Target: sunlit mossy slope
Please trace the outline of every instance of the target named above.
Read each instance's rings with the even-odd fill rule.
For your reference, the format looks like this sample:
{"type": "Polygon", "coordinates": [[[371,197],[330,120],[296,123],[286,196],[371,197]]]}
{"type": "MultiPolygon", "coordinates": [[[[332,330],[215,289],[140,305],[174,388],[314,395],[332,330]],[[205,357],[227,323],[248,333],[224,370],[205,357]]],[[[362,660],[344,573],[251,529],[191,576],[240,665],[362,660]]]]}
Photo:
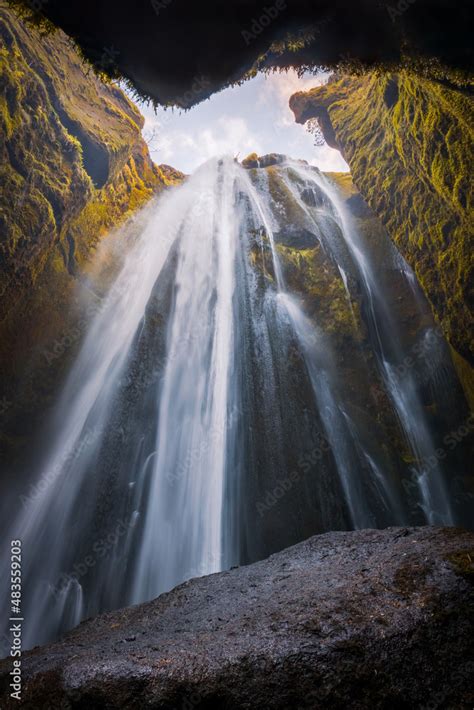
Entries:
{"type": "Polygon", "coordinates": [[[473,394],[474,331],[472,318],[473,288],[473,261],[472,168],[474,156],[473,102],[467,88],[402,72],[398,74],[335,77],[325,86],[292,95],[290,103],[297,121],[303,123],[313,117],[317,117],[328,142],[340,148],[351,169],[354,182],[375,213],[381,220],[399,249],[414,269],[440,323],[454,350],[453,355],[467,391],[473,394]]]}
{"type": "MultiPolygon", "coordinates": [[[[75,289],[92,262],[92,256],[111,228],[123,222],[158,191],[182,179],[182,175],[168,166],[158,166],[153,163],[141,134],[144,120],[137,108],[116,85],[103,83],[83,61],[68,38],[60,30],[43,35],[42,30],[21,20],[0,1],[0,395],[9,404],[8,411],[0,414],[0,429],[7,415],[17,421],[26,421],[24,402],[33,410],[37,399],[52,390],[49,374],[36,374],[49,364],[45,356],[57,342],[76,342],[71,323],[70,312],[76,302],[75,289]],[[28,367],[34,374],[35,387],[20,391],[28,367]]],[[[52,363],[55,380],[59,375],[60,357],[52,363]]],[[[65,355],[74,349],[68,346],[65,355]]]]}
{"type": "Polygon", "coordinates": [[[102,83],[82,61],[66,36],[59,31],[44,36],[37,28],[25,24],[0,2],[0,147],[1,153],[0,190],[0,290],[2,294],[2,319],[42,272],[53,249],[61,248],[66,266],[73,268],[72,260],[85,254],[98,240],[105,230],[146,201],[157,188],[170,182],[170,174],[153,164],[141,135],[143,117],[117,86],[102,83]]]}

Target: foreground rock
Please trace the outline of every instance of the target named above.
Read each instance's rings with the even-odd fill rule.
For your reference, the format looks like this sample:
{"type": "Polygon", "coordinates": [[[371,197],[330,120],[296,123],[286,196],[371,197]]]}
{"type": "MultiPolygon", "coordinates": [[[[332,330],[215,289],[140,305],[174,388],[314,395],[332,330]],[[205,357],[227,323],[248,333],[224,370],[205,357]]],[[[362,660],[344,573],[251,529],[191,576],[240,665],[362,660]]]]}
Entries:
{"type": "MultiPolygon", "coordinates": [[[[32,708],[293,708],[457,708],[472,707],[473,591],[474,534],[458,530],[435,528],[386,529],[331,533],[314,537],[258,563],[189,582],[147,604],[107,614],[83,623],[58,642],[23,655],[23,707],[32,708]]],[[[0,701],[2,709],[19,706],[8,697],[10,659],[0,663],[0,701]]]]}

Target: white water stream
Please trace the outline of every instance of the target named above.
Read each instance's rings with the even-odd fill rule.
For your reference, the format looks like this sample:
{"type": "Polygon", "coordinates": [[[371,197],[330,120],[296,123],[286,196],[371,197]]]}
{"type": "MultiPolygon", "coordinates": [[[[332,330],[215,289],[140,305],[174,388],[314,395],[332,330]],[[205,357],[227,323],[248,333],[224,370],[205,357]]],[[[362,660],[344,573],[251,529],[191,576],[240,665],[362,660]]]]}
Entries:
{"type": "MultiPolygon", "coordinates": [[[[160,197],[148,211],[146,224],[88,331],[62,390],[49,430],[54,432],[32,478],[41,493],[10,521],[11,539],[21,538],[25,552],[24,585],[25,647],[48,640],[84,618],[105,609],[150,599],[193,576],[211,573],[261,553],[250,551],[259,532],[244,534],[243,528],[257,497],[288,477],[287,467],[305,441],[303,420],[318,417],[331,451],[325,473],[304,479],[310,495],[286,499],[293,509],[294,541],[301,510],[316,530],[371,526],[384,520],[389,524],[406,523],[407,508],[397,487],[360,440],[358,426],[344,405],[329,341],[288,292],[276,243],[276,219],[265,175],[252,176],[230,158],[206,162],[184,185],[160,197]],[[288,372],[289,351],[296,345],[302,357],[298,372],[306,404],[294,403],[288,372]]],[[[317,226],[325,214],[336,220],[361,281],[370,310],[375,352],[386,388],[416,461],[432,455],[430,432],[412,380],[396,376],[396,363],[400,357],[396,331],[374,269],[334,190],[319,172],[292,161],[278,169],[293,199],[325,238],[324,246],[336,261],[351,305],[346,268],[339,256],[340,245],[317,226]],[[311,207],[301,199],[303,187],[323,196],[324,206],[311,207]]],[[[439,466],[428,476],[418,475],[421,505],[427,522],[452,523],[453,516],[439,466]]],[[[262,524],[262,537],[273,533],[262,524]]]]}

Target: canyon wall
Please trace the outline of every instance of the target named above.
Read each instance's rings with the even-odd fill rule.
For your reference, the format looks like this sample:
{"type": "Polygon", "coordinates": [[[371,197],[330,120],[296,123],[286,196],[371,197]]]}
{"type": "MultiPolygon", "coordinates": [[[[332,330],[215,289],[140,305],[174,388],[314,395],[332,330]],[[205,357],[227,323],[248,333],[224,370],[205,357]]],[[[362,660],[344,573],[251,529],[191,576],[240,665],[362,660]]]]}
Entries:
{"type": "Polygon", "coordinates": [[[60,373],[62,357],[73,350],[73,346],[61,344],[79,341],[73,333],[71,306],[74,302],[74,291],[94,253],[110,230],[127,219],[157,192],[181,180],[183,175],[168,166],[158,166],[153,163],[141,134],[144,120],[137,108],[116,85],[103,83],[83,61],[69,39],[59,30],[47,34],[20,19],[0,2],[0,292],[1,296],[0,319],[0,426],[8,417],[14,438],[23,435],[28,419],[24,409],[34,411],[60,373]],[[36,373],[35,384],[23,391],[28,370],[36,373]],[[50,357],[54,346],[58,357],[50,357]]]}
{"type": "Polygon", "coordinates": [[[472,308],[473,298],[473,255],[472,182],[470,173],[474,155],[472,99],[467,89],[402,72],[397,74],[367,74],[360,76],[335,76],[324,86],[294,94],[289,101],[297,122],[304,123],[311,118],[317,118],[327,142],[340,150],[350,167],[354,182],[369,205],[385,226],[395,244],[415,271],[436,316],[453,349],[453,357],[467,394],[472,402],[474,390],[474,352],[472,308]]]}

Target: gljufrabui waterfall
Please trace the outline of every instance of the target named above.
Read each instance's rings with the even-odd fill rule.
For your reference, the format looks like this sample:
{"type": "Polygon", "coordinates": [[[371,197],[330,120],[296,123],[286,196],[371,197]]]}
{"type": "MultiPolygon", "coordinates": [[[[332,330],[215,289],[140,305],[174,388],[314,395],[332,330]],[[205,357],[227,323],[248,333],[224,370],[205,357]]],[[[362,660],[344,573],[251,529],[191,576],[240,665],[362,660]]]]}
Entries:
{"type": "Polygon", "coordinates": [[[447,472],[442,437],[456,423],[456,382],[447,346],[435,325],[414,276],[386,235],[376,254],[368,245],[331,180],[309,165],[279,156],[271,164],[247,170],[231,158],[211,159],[179,187],[157,198],[119,273],[89,327],[61,392],[38,465],[30,478],[39,494],[20,508],[12,504],[8,535],[23,540],[24,646],[45,642],[97,612],[151,599],[187,579],[258,559],[321,531],[409,524],[454,524],[463,522],[462,498],[456,494],[464,473],[452,457],[447,472]],[[329,317],[319,319],[318,302],[329,298],[329,317]],[[392,294],[395,280],[406,310],[392,294]]]}

